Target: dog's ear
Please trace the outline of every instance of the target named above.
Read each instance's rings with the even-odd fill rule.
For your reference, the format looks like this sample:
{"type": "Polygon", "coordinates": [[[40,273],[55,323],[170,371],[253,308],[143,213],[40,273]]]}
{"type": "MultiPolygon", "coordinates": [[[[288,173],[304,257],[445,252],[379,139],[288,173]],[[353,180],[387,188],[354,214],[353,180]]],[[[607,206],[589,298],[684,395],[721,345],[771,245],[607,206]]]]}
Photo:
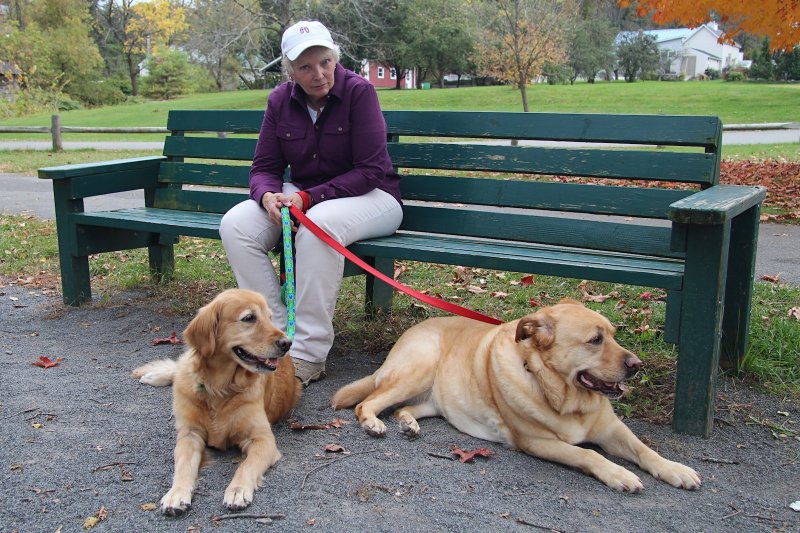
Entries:
{"type": "Polygon", "coordinates": [[[541,311],[533,315],[529,315],[520,319],[516,330],[515,341],[516,343],[529,339],[540,349],[545,349],[551,346],[555,339],[555,327],[552,317],[541,311]]]}
{"type": "Polygon", "coordinates": [[[564,297],[566,298],[561,298],[558,303],[560,304],[564,304],[577,305],[583,307],[585,307],[583,303],[577,300],[570,298],[568,298],[564,297]]]}
{"type": "Polygon", "coordinates": [[[219,321],[220,306],[219,302],[215,300],[199,309],[196,315],[191,321],[184,331],[184,337],[189,345],[202,357],[207,357],[213,354],[216,349],[217,330],[219,321]]]}

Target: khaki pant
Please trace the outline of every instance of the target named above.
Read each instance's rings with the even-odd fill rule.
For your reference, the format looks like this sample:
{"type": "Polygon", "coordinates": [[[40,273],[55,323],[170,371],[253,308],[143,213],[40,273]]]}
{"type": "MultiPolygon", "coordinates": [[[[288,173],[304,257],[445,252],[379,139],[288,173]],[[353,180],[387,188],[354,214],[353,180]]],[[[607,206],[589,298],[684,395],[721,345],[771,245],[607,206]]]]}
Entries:
{"type": "MultiPolygon", "coordinates": [[[[332,319],[341,283],[345,259],[301,225],[295,239],[296,321],[296,332],[291,351],[292,357],[313,362],[325,362],[334,338],[332,319]]],[[[273,313],[272,320],[278,328],[285,331],[287,316],[285,305],[281,302],[279,277],[267,253],[281,241],[281,226],[273,223],[263,208],[255,201],[248,199],[229,210],[222,219],[219,230],[226,253],[239,287],[256,291],[264,295],[273,313]]],[[[358,240],[389,235],[396,231],[402,220],[402,207],[389,193],[376,189],[362,196],[328,200],[313,206],[307,213],[308,217],[337,241],[346,246],[358,240]]],[[[286,183],[283,192],[289,194],[297,190],[294,185],[286,183]]]]}

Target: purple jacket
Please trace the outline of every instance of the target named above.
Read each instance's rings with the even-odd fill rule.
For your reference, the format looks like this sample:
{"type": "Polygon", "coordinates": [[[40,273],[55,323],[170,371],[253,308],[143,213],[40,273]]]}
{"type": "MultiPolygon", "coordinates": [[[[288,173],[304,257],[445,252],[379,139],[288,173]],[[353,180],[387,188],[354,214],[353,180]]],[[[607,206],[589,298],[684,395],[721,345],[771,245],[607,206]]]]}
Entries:
{"type": "Polygon", "coordinates": [[[266,192],[281,192],[284,169],[290,165],[292,182],[311,196],[312,205],[330,199],[363,195],[377,188],[389,193],[400,201],[399,177],[393,169],[386,145],[386,126],[375,90],[369,81],[337,64],[335,69],[334,85],[328,96],[328,101],[315,124],[311,121],[302,88],[291,81],[280,85],[270,93],[250,172],[250,197],[259,203],[266,192]]]}

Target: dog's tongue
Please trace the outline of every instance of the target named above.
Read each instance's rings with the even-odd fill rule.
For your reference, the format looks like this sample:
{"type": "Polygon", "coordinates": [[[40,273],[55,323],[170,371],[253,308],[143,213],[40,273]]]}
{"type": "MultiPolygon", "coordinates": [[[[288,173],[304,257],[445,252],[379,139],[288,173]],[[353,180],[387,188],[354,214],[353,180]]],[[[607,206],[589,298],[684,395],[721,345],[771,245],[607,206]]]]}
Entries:
{"type": "Polygon", "coordinates": [[[278,364],[278,358],[269,358],[269,360],[268,361],[271,366],[277,366],[278,364]]]}

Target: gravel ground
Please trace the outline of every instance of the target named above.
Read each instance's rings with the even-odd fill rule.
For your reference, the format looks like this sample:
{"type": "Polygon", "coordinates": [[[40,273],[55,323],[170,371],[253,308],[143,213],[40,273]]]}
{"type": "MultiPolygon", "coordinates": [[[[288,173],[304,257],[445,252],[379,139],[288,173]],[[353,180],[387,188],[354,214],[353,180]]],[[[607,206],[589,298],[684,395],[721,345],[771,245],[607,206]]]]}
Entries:
{"type": "Polygon", "coordinates": [[[329,359],[329,378],[308,388],[293,418],[302,424],[324,425],[340,417],[346,422],[338,429],[294,431],[285,422],[273,428],[284,458],[269,472],[250,509],[233,516],[222,507],[222,494],[235,469],[238,452],[212,452],[213,461],[202,471],[192,510],[183,517],[169,520],[147,506],[158,502],[171,483],[174,436],[170,411],[170,391],[141,385],[128,376],[134,367],[153,358],[178,356],[180,346],[150,344],[154,338],[181,332],[191,317],[161,314],[156,301],[136,293],[116,294],[109,302],[65,309],[55,291],[25,288],[0,279],[0,439],[0,532],[84,532],[86,518],[102,516],[92,531],[203,532],[266,531],[537,531],[800,531],[800,514],[788,506],[800,498],[800,406],[797,401],[762,395],[729,380],[721,383],[717,425],[711,439],[672,435],[670,428],[632,419],[627,422],[642,439],[668,458],[688,464],[701,473],[705,485],[696,493],[674,489],[631,466],[647,488],[638,495],[617,493],[582,473],[458,433],[440,418],[422,421],[422,436],[412,442],[391,429],[384,439],[369,438],[357,425],[352,411],[333,412],[327,402],[339,386],[375,370],[385,354],[334,353],[329,359]],[[466,450],[488,446],[496,455],[465,464],[449,458],[452,444],[466,450]],[[32,365],[41,356],[62,359],[57,366],[47,369],[32,365]],[[774,427],[780,424],[795,431],[789,436],[775,435],[774,427]],[[327,444],[339,444],[346,453],[326,453],[327,444]]]}

